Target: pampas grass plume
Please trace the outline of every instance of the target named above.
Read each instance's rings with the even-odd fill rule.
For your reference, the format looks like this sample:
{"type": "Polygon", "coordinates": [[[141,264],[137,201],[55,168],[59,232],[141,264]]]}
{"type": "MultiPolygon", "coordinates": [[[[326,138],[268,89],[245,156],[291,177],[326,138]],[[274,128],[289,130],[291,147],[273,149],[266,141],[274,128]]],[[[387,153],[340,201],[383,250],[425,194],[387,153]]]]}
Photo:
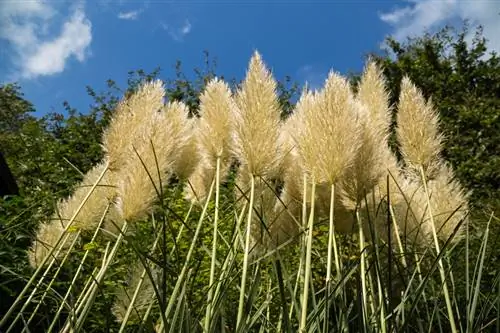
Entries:
{"type": "Polygon", "coordinates": [[[279,135],[280,121],[280,109],[276,93],[277,83],[265,66],[259,53],[255,52],[250,61],[248,72],[240,90],[236,94],[235,100],[237,108],[234,119],[234,153],[241,163],[244,171],[256,176],[275,177],[278,170],[280,161],[279,135]]]}
{"type": "Polygon", "coordinates": [[[401,90],[398,107],[397,120],[397,135],[402,155],[410,173],[420,175],[420,166],[424,169],[426,176],[430,179],[434,177],[440,168],[441,161],[439,156],[441,151],[442,143],[442,137],[438,130],[438,116],[430,100],[426,102],[420,90],[412,83],[408,77],[404,77],[401,84],[401,90]]]}
{"type": "Polygon", "coordinates": [[[172,171],[173,162],[178,158],[179,148],[185,146],[188,138],[189,124],[187,120],[188,108],[181,102],[170,102],[159,112],[153,111],[141,125],[141,131],[137,141],[133,143],[134,152],[128,155],[126,162],[126,167],[121,174],[119,186],[118,208],[124,220],[135,220],[144,217],[152,207],[152,203],[157,199],[162,187],[167,184],[172,171]]]}
{"type": "Polygon", "coordinates": [[[114,171],[119,168],[123,168],[126,162],[126,158],[132,153],[132,143],[136,140],[138,135],[141,135],[141,128],[145,122],[147,122],[152,113],[156,112],[162,108],[165,92],[163,83],[159,80],[140,85],[138,90],[128,98],[120,102],[114,113],[109,126],[104,132],[103,137],[103,148],[109,160],[109,168],[114,171]]]}
{"type": "Polygon", "coordinates": [[[331,71],[328,77],[323,90],[316,94],[307,93],[297,105],[297,113],[303,113],[303,124],[296,131],[294,137],[301,156],[304,170],[314,178],[317,183],[335,184],[346,170],[352,164],[359,145],[358,138],[358,126],[356,122],[352,92],[346,79],[331,71]]]}

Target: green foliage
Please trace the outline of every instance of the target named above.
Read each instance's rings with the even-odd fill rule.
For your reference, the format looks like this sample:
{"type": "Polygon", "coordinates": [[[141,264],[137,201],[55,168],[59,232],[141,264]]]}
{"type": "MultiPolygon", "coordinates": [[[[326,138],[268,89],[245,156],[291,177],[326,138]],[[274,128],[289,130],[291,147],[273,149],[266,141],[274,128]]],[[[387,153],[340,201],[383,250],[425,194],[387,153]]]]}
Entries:
{"type": "Polygon", "coordinates": [[[387,55],[374,55],[375,59],[383,66],[392,98],[392,103],[396,102],[402,77],[406,75],[421,89],[427,98],[432,98],[441,118],[441,129],[446,137],[443,154],[445,158],[452,164],[457,176],[467,189],[472,190],[471,202],[479,208],[487,208],[498,212],[500,208],[500,155],[498,151],[500,138],[500,57],[495,52],[488,52],[487,43],[479,27],[470,43],[467,38],[472,33],[467,26],[460,32],[447,28],[436,34],[410,39],[405,43],[398,42],[393,39],[387,39],[387,55]]]}

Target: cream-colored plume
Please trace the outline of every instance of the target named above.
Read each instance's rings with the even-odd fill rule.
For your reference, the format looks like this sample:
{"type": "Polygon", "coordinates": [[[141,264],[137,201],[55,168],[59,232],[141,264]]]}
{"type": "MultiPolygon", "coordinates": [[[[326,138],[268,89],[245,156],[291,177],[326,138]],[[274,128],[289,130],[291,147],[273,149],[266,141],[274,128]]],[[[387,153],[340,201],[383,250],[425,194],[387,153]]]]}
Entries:
{"type": "Polygon", "coordinates": [[[298,241],[298,236],[301,230],[302,203],[291,196],[285,187],[280,196],[280,200],[275,200],[276,202],[273,212],[271,222],[269,226],[269,232],[270,234],[268,247],[273,248],[282,244],[287,241],[293,240],[298,241]]]}
{"type": "Polygon", "coordinates": [[[236,107],[232,98],[230,89],[228,85],[222,81],[215,79],[209,83],[200,98],[200,118],[198,122],[197,142],[196,146],[200,157],[200,161],[193,173],[189,178],[186,187],[186,199],[198,202],[203,202],[206,198],[206,193],[213,179],[216,175],[217,159],[219,159],[220,166],[219,173],[220,180],[222,181],[228,172],[231,165],[232,153],[232,121],[236,107]]]}
{"type": "Polygon", "coordinates": [[[198,144],[204,163],[215,166],[217,157],[221,159],[223,165],[230,163],[230,154],[232,146],[232,141],[231,130],[233,115],[236,109],[229,87],[225,82],[216,79],[208,83],[204,92],[200,97],[200,101],[199,138],[198,144]]]}
{"type": "MultiPolygon", "coordinates": [[[[41,223],[37,231],[36,238],[28,253],[29,264],[34,268],[38,267],[54,248],[60,237],[64,234],[65,226],[61,220],[54,219],[47,223],[41,223]]],[[[61,249],[60,253],[56,256],[57,248],[52,254],[53,258],[60,259],[66,254],[70,244],[74,241],[77,236],[76,230],[71,230],[68,235],[69,235],[67,241],[63,244],[61,243],[59,247],[61,249]]]]}
{"type": "Polygon", "coordinates": [[[109,168],[113,171],[119,168],[123,168],[127,158],[133,153],[132,144],[136,140],[138,135],[141,135],[141,128],[144,124],[150,118],[152,113],[157,112],[163,107],[165,92],[163,84],[159,79],[152,82],[141,85],[136,92],[129,97],[120,102],[114,113],[110,124],[103,134],[103,147],[109,161],[109,168]]]}
{"type": "Polygon", "coordinates": [[[384,182],[383,187],[385,187],[385,181],[388,170],[398,173],[396,159],[390,150],[388,144],[388,139],[391,117],[389,105],[389,97],[385,87],[383,75],[374,62],[369,62],[361,79],[355,104],[360,128],[360,148],[357,152],[353,166],[348,169],[343,182],[343,203],[352,210],[361,202],[363,197],[371,191],[379,182],[384,182]]]}
{"type": "Polygon", "coordinates": [[[280,124],[280,109],[276,92],[277,83],[263,63],[260,54],[255,52],[250,62],[248,72],[240,90],[236,94],[235,101],[237,106],[234,119],[234,152],[242,167],[242,171],[256,176],[275,177],[278,171],[280,160],[279,134],[280,124]]]}
{"type": "Polygon", "coordinates": [[[187,119],[188,126],[188,130],[186,134],[186,144],[179,148],[179,154],[177,158],[173,164],[173,171],[177,176],[180,180],[187,180],[195,171],[197,167],[200,162],[200,155],[198,147],[199,118],[194,117],[187,119]]]}
{"type": "MultiPolygon", "coordinates": [[[[435,178],[429,181],[427,185],[429,193],[429,200],[437,234],[439,238],[445,241],[453,234],[456,227],[460,225],[464,227],[468,213],[468,206],[467,199],[468,195],[463,189],[457,180],[455,180],[452,169],[443,163],[435,178]]],[[[463,228],[460,226],[453,240],[461,239],[463,228]]],[[[424,211],[422,213],[426,218],[426,223],[431,223],[424,211]]]]}
{"type": "Polygon", "coordinates": [[[315,179],[316,183],[335,184],[353,162],[359,146],[359,132],[351,89],[346,79],[335,73],[331,72],[322,91],[316,94],[308,93],[303,96],[297,106],[296,113],[304,113],[300,116],[303,120],[302,126],[299,126],[293,134],[305,172],[315,179]]]}
{"type": "Polygon", "coordinates": [[[404,77],[401,84],[401,91],[399,99],[397,118],[397,135],[402,155],[410,173],[420,178],[420,167],[423,167],[425,174],[428,179],[432,179],[439,170],[441,162],[440,155],[442,143],[442,137],[438,129],[438,116],[430,100],[426,102],[420,90],[412,83],[408,77],[404,77]]]}
{"type": "Polygon", "coordinates": [[[158,194],[163,186],[167,184],[172,171],[171,167],[178,155],[181,148],[187,144],[188,133],[190,126],[187,120],[188,108],[181,102],[169,102],[160,112],[154,111],[140,124],[140,131],[136,141],[131,143],[134,148],[125,161],[126,168],[120,173],[119,194],[117,205],[124,219],[128,221],[139,219],[145,216],[152,207],[152,203],[158,199],[158,194]]]}
{"type": "MultiPolygon", "coordinates": [[[[36,239],[30,251],[30,262],[33,267],[37,266],[51,250],[55,245],[69,223],[74,214],[77,214],[71,226],[72,231],[80,230],[89,231],[93,231],[97,228],[100,221],[106,213],[106,208],[116,196],[116,187],[111,178],[111,173],[107,170],[99,182],[99,178],[105,170],[107,163],[103,162],[93,167],[84,177],[82,181],[77,187],[74,193],[68,198],[60,201],[57,206],[57,210],[50,222],[42,224],[36,235],[36,239]],[[77,210],[95,184],[97,185],[90,196],[80,210],[77,210]]],[[[65,243],[61,252],[60,257],[65,254],[64,248],[69,246],[71,241],[65,243]]],[[[73,231],[70,236],[77,235],[73,231]]]]}
{"type": "Polygon", "coordinates": [[[398,179],[398,183],[390,186],[389,194],[391,209],[389,212],[386,184],[384,183],[379,184],[375,189],[364,198],[360,204],[360,217],[363,225],[365,236],[371,240],[374,232],[378,238],[388,242],[388,223],[390,223],[391,236],[394,243],[398,234],[401,237],[404,243],[418,244],[427,239],[427,230],[421,214],[420,206],[426,203],[423,199],[421,186],[402,177],[398,179]]]}
{"type": "MultiPolygon", "coordinates": [[[[94,231],[105,212],[107,206],[115,197],[117,192],[112,173],[106,172],[82,208],[78,213],[72,225],[79,229],[90,231],[94,231]]],[[[107,163],[103,162],[93,167],[84,177],[80,185],[69,199],[62,201],[58,206],[58,214],[64,221],[68,222],[92,187],[98,182],[100,176],[106,167],[107,163]]]]}
{"type": "MultiPolygon", "coordinates": [[[[427,182],[427,186],[429,193],[429,202],[425,190],[421,182],[412,177],[406,178],[399,178],[398,190],[392,189],[390,196],[392,211],[394,219],[398,228],[398,232],[403,241],[417,246],[428,246],[432,241],[432,224],[434,220],[437,236],[445,242],[460,224],[465,225],[468,213],[467,195],[461,186],[453,177],[453,172],[447,165],[443,163],[435,178],[427,182]],[[432,220],[429,215],[429,211],[432,212],[432,220]]],[[[380,197],[381,192],[376,192],[366,197],[368,205],[362,202],[361,209],[366,235],[370,233],[368,221],[375,227],[379,238],[387,241],[388,237],[387,220],[388,216],[387,201],[380,197]]],[[[460,240],[464,228],[460,226],[454,237],[454,241],[460,240]]],[[[394,241],[396,236],[393,223],[391,224],[392,236],[394,241]]]]}
{"type": "Polygon", "coordinates": [[[302,177],[303,170],[299,163],[300,161],[292,134],[300,124],[299,114],[294,113],[285,120],[280,129],[280,135],[279,139],[283,157],[279,167],[279,179],[284,183],[278,201],[275,197],[271,202],[276,202],[273,211],[269,214],[271,217],[271,222],[269,226],[270,237],[268,246],[272,248],[278,246],[299,234],[300,230],[302,207],[303,175],[302,177]]]}

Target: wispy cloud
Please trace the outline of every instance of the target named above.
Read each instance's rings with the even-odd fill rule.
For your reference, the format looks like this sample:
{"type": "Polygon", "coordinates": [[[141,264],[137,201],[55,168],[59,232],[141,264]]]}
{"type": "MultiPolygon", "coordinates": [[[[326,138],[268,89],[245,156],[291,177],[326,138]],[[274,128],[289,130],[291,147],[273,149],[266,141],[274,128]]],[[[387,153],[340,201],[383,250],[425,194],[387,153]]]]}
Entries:
{"type": "Polygon", "coordinates": [[[119,12],[117,17],[120,19],[125,20],[136,20],[142,12],[142,10],[133,10],[131,11],[123,12],[119,12]]]}
{"type": "Polygon", "coordinates": [[[190,33],[192,29],[192,26],[189,20],[186,19],[182,25],[176,27],[168,24],[164,22],[159,23],[163,29],[168,32],[172,39],[179,42],[184,40],[184,37],[190,33]]]}
{"type": "MultiPolygon", "coordinates": [[[[453,0],[408,0],[406,5],[388,12],[379,15],[380,19],[393,27],[393,36],[399,40],[403,40],[407,37],[420,35],[425,31],[434,31],[446,24],[452,23],[458,20],[467,20],[474,25],[483,25],[484,36],[488,39],[490,48],[498,52],[500,51],[500,2],[488,0],[465,1],[453,0]]],[[[471,33],[470,40],[473,37],[471,33]]]]}
{"type": "Polygon", "coordinates": [[[301,67],[297,72],[297,76],[302,82],[307,83],[308,87],[313,90],[319,89],[323,86],[328,74],[327,72],[321,70],[310,64],[308,64],[301,67]]]}
{"type": "Polygon", "coordinates": [[[92,40],[91,23],[86,16],[82,6],[78,6],[72,9],[69,15],[61,21],[61,25],[58,34],[49,34],[48,31],[54,27],[54,22],[60,15],[54,7],[47,2],[37,1],[9,1],[0,3],[0,38],[8,41],[10,58],[15,69],[12,75],[16,78],[32,79],[40,76],[51,75],[62,72],[70,59],[74,58],[80,62],[84,61],[89,53],[89,48],[92,40]]]}

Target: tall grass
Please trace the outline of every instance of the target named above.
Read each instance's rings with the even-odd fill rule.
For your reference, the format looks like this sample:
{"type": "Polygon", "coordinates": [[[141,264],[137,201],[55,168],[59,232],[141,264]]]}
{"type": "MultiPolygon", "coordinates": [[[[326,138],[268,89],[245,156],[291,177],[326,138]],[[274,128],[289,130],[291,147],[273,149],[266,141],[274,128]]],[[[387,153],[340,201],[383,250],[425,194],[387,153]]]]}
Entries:
{"type": "Polygon", "coordinates": [[[165,102],[160,82],[145,83],[132,97],[121,102],[102,140],[107,155],[105,161],[90,172],[72,197],[60,202],[54,220],[42,224],[29,254],[35,271],[0,323],[1,332],[63,331],[170,332],[401,332],[471,332],[499,329],[500,307],[500,274],[490,274],[491,226],[499,221],[493,214],[485,224],[470,223],[466,194],[440,155],[442,138],[438,130],[438,115],[407,78],[403,80],[398,115],[397,133],[402,159],[398,160],[388,145],[390,110],[382,72],[370,62],[355,95],[345,79],[332,72],[320,92],[305,91],[292,117],[281,121],[274,80],[257,52],[251,59],[247,78],[234,95],[222,81],[210,82],[201,98],[200,119],[189,119],[185,104],[165,102]],[[477,224],[484,226],[480,236],[471,233],[477,224]]]}

